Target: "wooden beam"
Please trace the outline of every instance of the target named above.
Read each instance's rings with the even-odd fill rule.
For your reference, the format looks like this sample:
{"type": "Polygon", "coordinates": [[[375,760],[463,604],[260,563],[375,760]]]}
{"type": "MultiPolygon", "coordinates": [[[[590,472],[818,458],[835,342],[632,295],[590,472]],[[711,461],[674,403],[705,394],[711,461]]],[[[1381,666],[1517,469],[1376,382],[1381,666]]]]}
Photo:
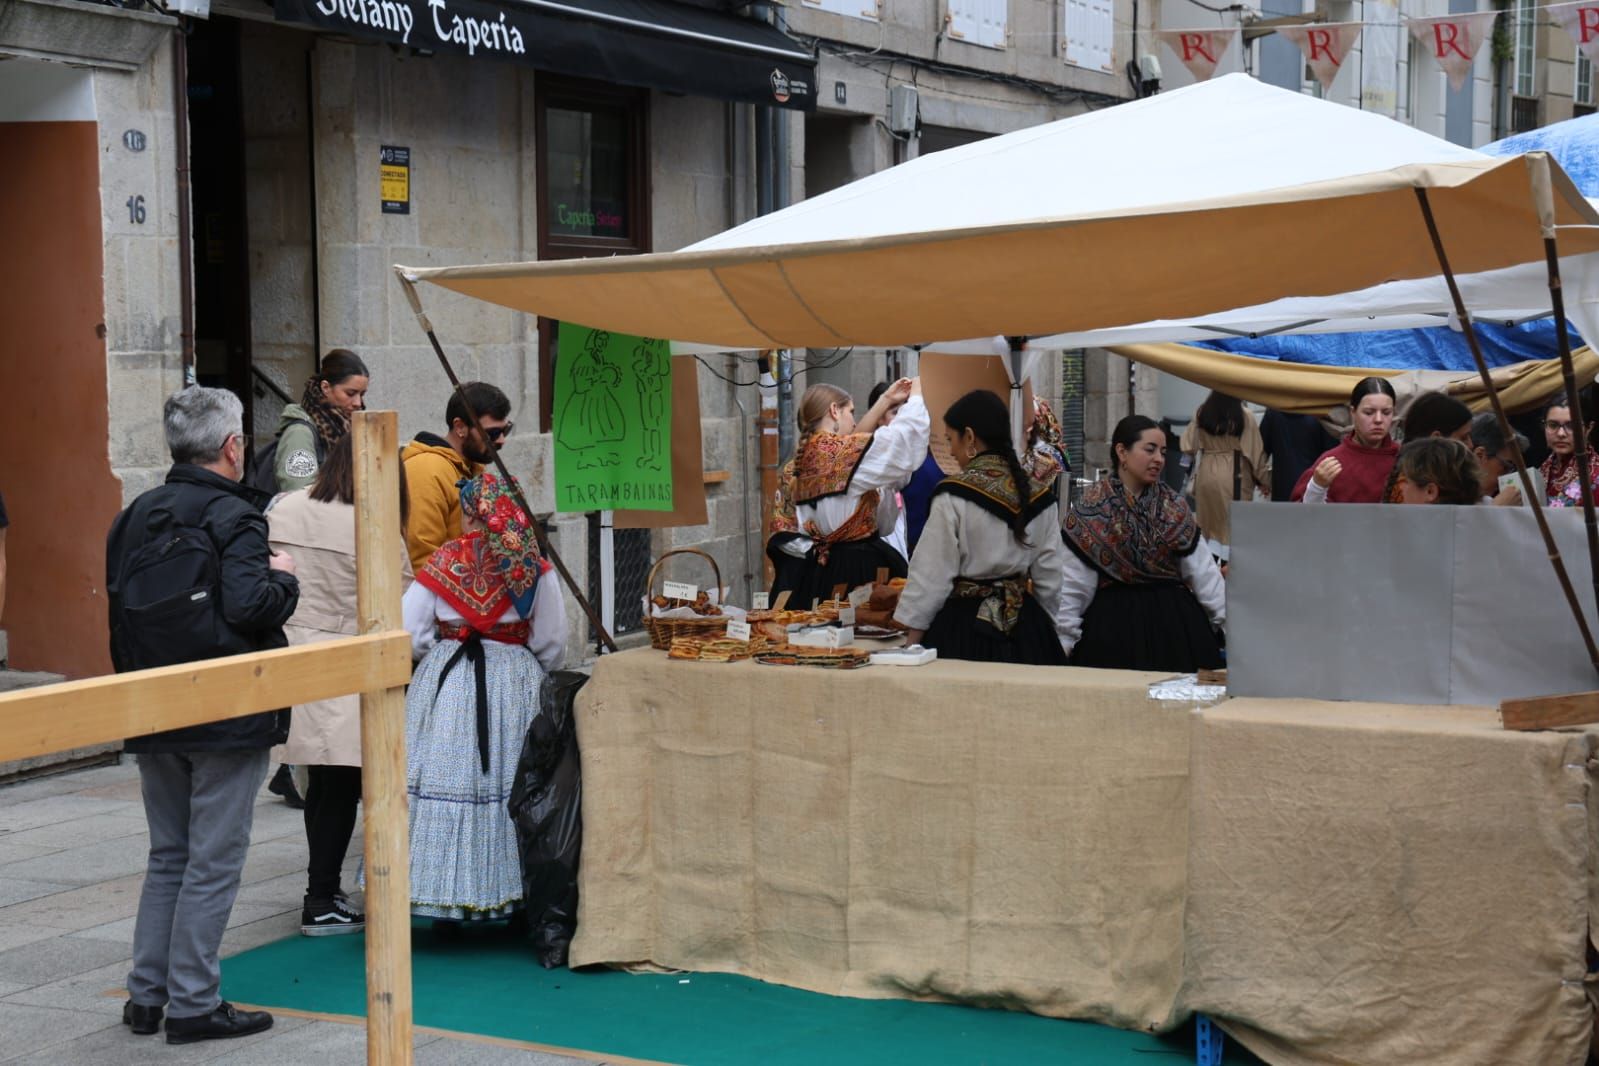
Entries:
{"type": "MultiPolygon", "coordinates": [[[[410,943],[409,828],[406,787],[406,703],[404,682],[367,686],[360,696],[364,827],[367,989],[367,1062],[373,1066],[409,1066],[413,1060],[413,1017],[410,943]]],[[[396,412],[357,412],[352,421],[356,484],[357,612],[362,633],[402,627],[402,561],[405,557],[400,510],[400,455],[396,412]]]]}
{"type": "Polygon", "coordinates": [[[1587,692],[1502,701],[1499,709],[1505,730],[1530,731],[1580,725],[1599,722],[1599,692],[1587,692]]]}
{"type": "Polygon", "coordinates": [[[0,695],[0,763],[247,715],[383,686],[404,685],[411,673],[409,634],[398,626],[369,635],[51,685],[0,695]]]}
{"type": "Polygon", "coordinates": [[[707,470],[703,472],[703,481],[706,485],[723,483],[731,480],[731,471],[727,470],[707,470]]]}

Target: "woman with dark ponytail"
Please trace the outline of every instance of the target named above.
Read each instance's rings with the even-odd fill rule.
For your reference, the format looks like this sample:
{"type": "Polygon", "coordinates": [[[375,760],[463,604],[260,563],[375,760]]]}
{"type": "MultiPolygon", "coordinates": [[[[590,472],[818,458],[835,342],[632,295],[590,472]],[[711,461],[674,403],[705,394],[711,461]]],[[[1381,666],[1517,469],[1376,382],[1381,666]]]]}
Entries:
{"type": "Polygon", "coordinates": [[[1183,497],[1162,481],[1166,437],[1156,422],[1144,416],[1131,415],[1117,423],[1112,438],[1116,475],[1093,485],[1071,509],[1064,526],[1068,549],[1057,625],[1073,666],[1189,672],[1223,665],[1217,631],[1225,620],[1224,582],[1210,551],[1195,551],[1202,542],[1196,519],[1183,497]]]}
{"type": "Polygon", "coordinates": [[[958,399],[944,415],[944,431],[961,472],[938,483],[894,618],[908,629],[908,640],[937,649],[944,658],[1063,666],[1067,660],[1054,626],[1064,560],[1055,480],[1032,477],[1021,465],[1011,441],[1010,417],[1004,401],[991,391],[975,390],[958,399]]]}

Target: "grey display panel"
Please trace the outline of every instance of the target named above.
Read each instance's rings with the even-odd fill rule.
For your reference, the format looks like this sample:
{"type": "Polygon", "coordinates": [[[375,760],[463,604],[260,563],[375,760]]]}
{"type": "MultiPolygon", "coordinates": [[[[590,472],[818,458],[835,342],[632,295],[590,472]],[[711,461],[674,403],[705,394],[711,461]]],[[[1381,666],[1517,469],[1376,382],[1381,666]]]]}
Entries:
{"type": "MultiPolygon", "coordinates": [[[[1233,505],[1231,560],[1227,585],[1228,675],[1230,695],[1433,704],[1494,705],[1504,699],[1593,690],[1599,685],[1530,513],[1526,508],[1238,503],[1233,505]]],[[[1548,511],[1555,538],[1593,627],[1594,591],[1580,511],[1548,511]]]]}

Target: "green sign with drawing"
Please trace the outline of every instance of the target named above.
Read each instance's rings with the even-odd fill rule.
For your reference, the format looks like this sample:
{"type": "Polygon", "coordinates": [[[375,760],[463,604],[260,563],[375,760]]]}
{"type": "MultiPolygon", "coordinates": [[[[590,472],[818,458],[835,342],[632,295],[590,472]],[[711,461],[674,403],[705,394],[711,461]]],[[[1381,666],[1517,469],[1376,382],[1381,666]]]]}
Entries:
{"type": "Polygon", "coordinates": [[[669,344],[664,341],[610,333],[569,323],[559,324],[553,398],[557,511],[570,512],[623,509],[672,511],[673,505],[670,429],[672,417],[672,362],[669,344]]]}

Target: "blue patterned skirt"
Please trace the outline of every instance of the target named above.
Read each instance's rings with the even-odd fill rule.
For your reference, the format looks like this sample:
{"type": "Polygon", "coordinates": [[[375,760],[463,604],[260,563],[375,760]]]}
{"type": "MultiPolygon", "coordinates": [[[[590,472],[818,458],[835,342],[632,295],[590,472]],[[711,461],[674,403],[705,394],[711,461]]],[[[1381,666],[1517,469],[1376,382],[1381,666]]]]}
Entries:
{"type": "Polygon", "coordinates": [[[410,891],[414,915],[459,920],[505,918],[521,906],[523,887],[517,836],[508,811],[508,801],[525,734],[538,709],[544,671],[526,646],[483,641],[486,682],[488,772],[483,772],[479,747],[476,680],[473,664],[464,657],[456,662],[440,687],[440,675],[463,644],[458,640],[440,640],[415,670],[407,698],[407,784],[410,820],[410,891]]]}

